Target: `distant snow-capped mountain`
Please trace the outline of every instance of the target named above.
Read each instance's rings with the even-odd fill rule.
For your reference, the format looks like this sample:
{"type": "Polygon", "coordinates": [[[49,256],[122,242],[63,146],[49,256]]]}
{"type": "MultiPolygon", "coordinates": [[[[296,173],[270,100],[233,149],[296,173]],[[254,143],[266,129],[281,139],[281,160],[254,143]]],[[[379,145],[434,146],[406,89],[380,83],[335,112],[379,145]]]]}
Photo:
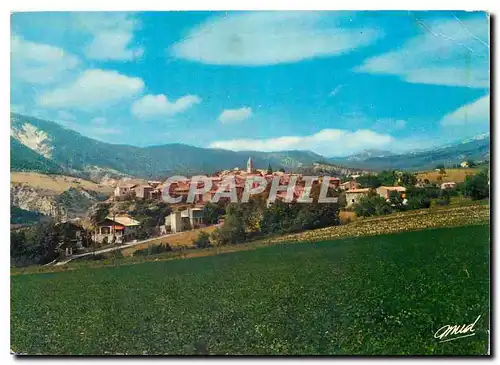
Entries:
{"type": "Polygon", "coordinates": [[[381,157],[385,157],[394,155],[394,153],[390,151],[385,150],[371,149],[366,149],[358,153],[348,156],[345,159],[348,161],[363,161],[372,158],[381,157]]]}
{"type": "Polygon", "coordinates": [[[393,169],[416,170],[421,170],[434,168],[437,164],[442,164],[449,166],[460,163],[466,160],[481,161],[489,160],[490,155],[489,134],[483,134],[478,136],[472,137],[467,140],[459,141],[455,143],[429,149],[398,154],[391,153],[390,155],[364,158],[354,155],[357,160],[352,156],[340,158],[330,158],[329,162],[335,164],[347,164],[352,168],[362,168],[376,170],[393,169]]]}
{"type": "Polygon", "coordinates": [[[490,136],[490,134],[488,133],[484,133],[462,140],[461,144],[462,143],[468,143],[470,142],[484,140],[489,138],[490,136]]]}

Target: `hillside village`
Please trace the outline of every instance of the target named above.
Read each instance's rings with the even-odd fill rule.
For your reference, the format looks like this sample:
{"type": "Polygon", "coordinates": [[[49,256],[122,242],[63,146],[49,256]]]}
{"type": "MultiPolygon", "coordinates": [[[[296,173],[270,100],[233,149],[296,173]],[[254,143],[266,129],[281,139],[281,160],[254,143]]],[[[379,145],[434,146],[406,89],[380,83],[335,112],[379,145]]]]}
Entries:
{"type": "Polygon", "coordinates": [[[163,10],[138,2],[112,10],[103,2],[89,11],[68,1],[57,11],[41,2],[37,9],[18,7],[9,13],[9,76],[10,207],[9,348],[16,361],[20,356],[305,356],[492,356],[492,233],[491,210],[492,50],[493,11],[485,6],[464,10],[455,4],[451,10],[318,10],[273,9],[272,5],[236,10],[191,9],[187,1],[182,11],[163,10]]]}
{"type": "MultiPolygon", "coordinates": [[[[181,198],[179,203],[169,204],[164,202],[163,197],[166,181],[147,180],[149,181],[126,179],[101,189],[102,199],[94,201],[85,214],[77,217],[69,217],[68,214],[54,216],[56,229],[64,233],[60,242],[57,243],[57,256],[61,258],[102,248],[132,244],[145,240],[198,229],[211,226],[218,227],[223,226],[228,210],[227,202],[211,203],[212,199],[224,180],[229,177],[234,178],[238,197],[242,194],[247,180],[257,176],[269,182],[278,177],[280,185],[288,185],[291,179],[297,179],[293,191],[293,205],[304,192],[304,173],[285,172],[283,168],[274,172],[270,166],[266,169],[256,168],[250,156],[244,168],[236,167],[214,173],[208,177],[212,184],[209,190],[195,195],[192,203],[186,203],[190,185],[190,180],[180,180],[170,185],[169,194],[181,198]]],[[[338,209],[354,216],[364,216],[376,214],[385,214],[396,209],[412,209],[430,206],[430,198],[422,198],[422,192],[432,191],[431,198],[439,200],[439,204],[446,204],[451,196],[458,196],[457,187],[464,184],[463,180],[466,176],[474,174],[475,170],[468,167],[468,162],[464,161],[460,168],[463,172],[455,177],[456,181],[449,181],[443,167],[426,175],[395,171],[378,173],[352,170],[350,175],[339,177],[331,177],[329,181],[329,190],[334,195],[339,197],[339,203],[332,214],[337,216],[338,209]],[[432,182],[424,176],[434,177],[432,182]],[[420,200],[415,204],[416,196],[420,200]]],[[[287,192],[282,190],[277,193],[277,200],[282,203],[285,199],[287,192]]],[[[269,185],[265,192],[259,195],[261,200],[265,200],[269,190],[269,185]]],[[[91,188],[88,184],[79,182],[78,184],[91,188]]],[[[335,220],[328,220],[332,224],[339,224],[335,220]]],[[[313,183],[313,189],[322,179],[313,183]]],[[[268,203],[266,208],[271,209],[268,203]]]]}

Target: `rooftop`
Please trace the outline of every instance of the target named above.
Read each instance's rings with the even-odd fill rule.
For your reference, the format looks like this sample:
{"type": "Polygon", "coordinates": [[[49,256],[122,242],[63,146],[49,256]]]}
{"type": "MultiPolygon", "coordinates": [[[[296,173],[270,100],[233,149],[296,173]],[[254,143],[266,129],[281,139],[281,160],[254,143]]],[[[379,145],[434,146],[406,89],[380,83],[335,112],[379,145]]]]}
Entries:
{"type": "Polygon", "coordinates": [[[354,193],[366,193],[370,191],[372,189],[368,188],[363,188],[359,189],[353,189],[349,190],[346,192],[347,194],[354,193]]]}
{"type": "Polygon", "coordinates": [[[382,188],[386,189],[390,191],[406,191],[406,188],[401,186],[380,186],[380,188],[382,188]]]}
{"type": "Polygon", "coordinates": [[[128,216],[107,216],[106,219],[113,221],[120,224],[124,226],[136,226],[140,224],[140,222],[128,216]]]}

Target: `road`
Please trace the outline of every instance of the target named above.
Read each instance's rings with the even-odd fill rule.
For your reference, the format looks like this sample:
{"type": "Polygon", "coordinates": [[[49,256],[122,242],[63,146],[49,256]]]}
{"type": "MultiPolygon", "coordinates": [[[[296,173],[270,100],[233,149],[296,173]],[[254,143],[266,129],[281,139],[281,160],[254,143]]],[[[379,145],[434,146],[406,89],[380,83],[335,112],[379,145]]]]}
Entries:
{"type": "Polygon", "coordinates": [[[67,264],[69,262],[78,258],[95,254],[100,254],[110,252],[117,250],[121,250],[130,247],[157,240],[163,238],[170,237],[184,233],[185,232],[179,232],[177,233],[173,233],[155,237],[140,241],[134,242],[119,246],[93,251],[88,252],[80,254],[73,255],[64,259],[63,261],[56,262],[53,266],[58,266],[67,264]]]}

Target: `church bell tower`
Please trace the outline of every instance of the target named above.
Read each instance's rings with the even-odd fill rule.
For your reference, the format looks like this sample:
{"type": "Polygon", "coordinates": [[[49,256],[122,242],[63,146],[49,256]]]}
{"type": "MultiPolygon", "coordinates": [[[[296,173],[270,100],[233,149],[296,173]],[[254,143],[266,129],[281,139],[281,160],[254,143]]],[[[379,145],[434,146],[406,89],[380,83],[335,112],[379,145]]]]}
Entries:
{"type": "Polygon", "coordinates": [[[249,173],[249,174],[254,172],[254,168],[252,159],[251,158],[250,156],[247,162],[247,173],[249,173]]]}

